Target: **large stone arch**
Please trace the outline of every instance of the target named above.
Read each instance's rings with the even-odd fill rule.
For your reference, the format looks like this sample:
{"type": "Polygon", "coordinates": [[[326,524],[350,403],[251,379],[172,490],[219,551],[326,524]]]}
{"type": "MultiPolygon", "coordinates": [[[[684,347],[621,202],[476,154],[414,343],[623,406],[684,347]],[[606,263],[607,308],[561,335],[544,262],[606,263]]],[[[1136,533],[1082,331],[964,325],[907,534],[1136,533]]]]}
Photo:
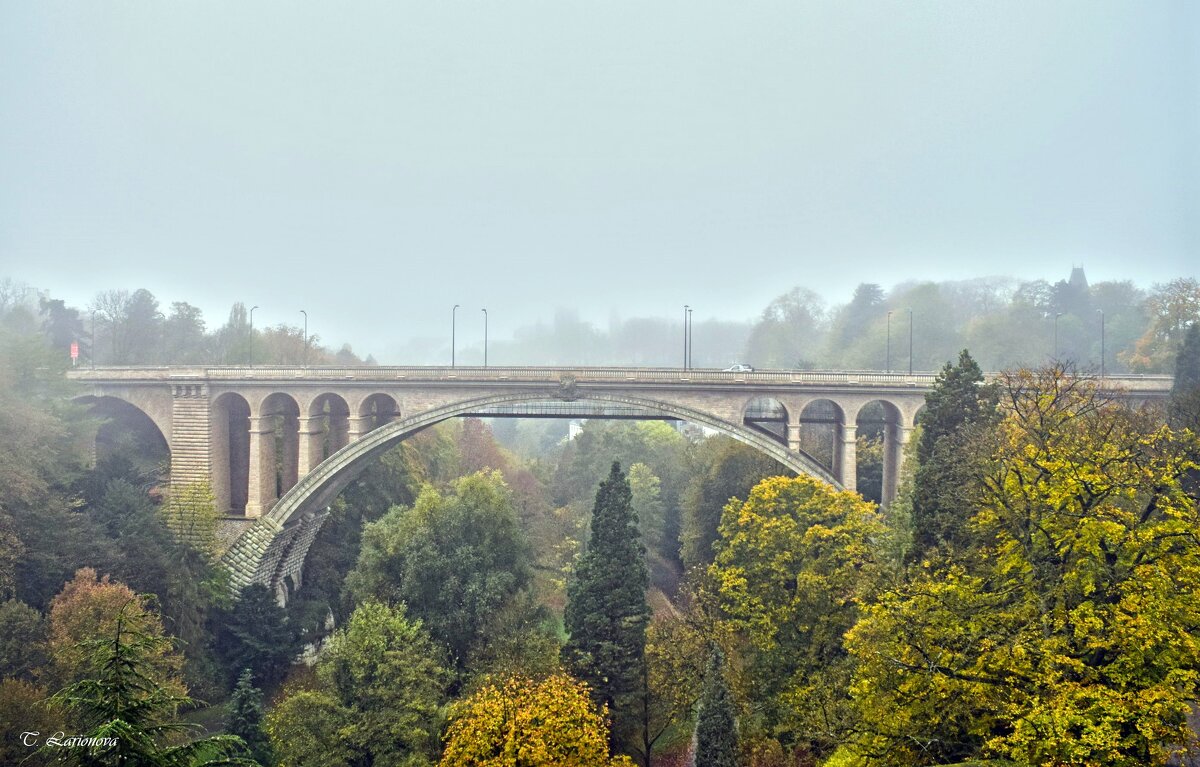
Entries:
{"type": "Polygon", "coordinates": [[[102,444],[109,438],[128,432],[134,434],[134,440],[142,440],[145,448],[163,455],[169,459],[172,449],[170,442],[170,420],[155,412],[152,401],[135,401],[127,397],[108,395],[84,395],[73,398],[75,402],[88,406],[90,415],[99,419],[100,423],[96,433],[96,451],[100,454],[102,444]]]}
{"type": "MultiPolygon", "coordinates": [[[[271,509],[242,534],[224,555],[223,560],[231,575],[231,585],[235,590],[252,583],[267,585],[279,593],[286,579],[298,583],[304,558],[326,515],[325,509],[350,482],[377,456],[412,434],[454,417],[488,411],[489,407],[546,401],[554,398],[544,392],[520,392],[466,399],[401,418],[365,434],[321,463],[286,492],[271,509]]],[[[590,393],[578,401],[637,408],[654,415],[684,420],[712,428],[761,451],[793,471],[815,477],[839,489],[841,485],[829,472],[810,457],[791,450],[765,434],[740,423],[734,423],[691,407],[636,396],[590,393]]]]}
{"type": "Polygon", "coordinates": [[[164,443],[170,448],[172,435],[172,413],[170,396],[159,391],[134,389],[126,391],[108,391],[85,394],[74,397],[73,401],[92,407],[98,406],[102,408],[107,404],[115,404],[119,407],[137,411],[156,427],[164,443]]]}

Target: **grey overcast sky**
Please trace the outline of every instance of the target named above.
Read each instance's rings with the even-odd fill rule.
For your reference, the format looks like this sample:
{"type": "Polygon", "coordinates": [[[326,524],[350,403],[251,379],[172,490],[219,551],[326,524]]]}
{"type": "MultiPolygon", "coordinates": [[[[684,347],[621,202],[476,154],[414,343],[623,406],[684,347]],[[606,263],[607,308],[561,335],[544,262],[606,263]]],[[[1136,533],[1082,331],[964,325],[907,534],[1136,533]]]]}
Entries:
{"type": "Polygon", "coordinates": [[[747,319],[784,290],[801,283],[841,302],[857,283],[1006,275],[1058,279],[1083,262],[1092,280],[1116,278],[1148,284],[1197,273],[1200,252],[1200,2],[761,2],[509,0],[502,2],[132,2],[5,0],[0,5],[0,272],[83,306],[101,289],[147,287],[163,301],[188,300],[219,326],[234,300],[260,305],[260,322],[298,324],[304,307],[321,337],[387,358],[403,339],[447,333],[450,306],[489,307],[495,337],[568,306],[602,323],[612,314],[675,316],[683,302],[699,307],[696,315],[747,319]]]}

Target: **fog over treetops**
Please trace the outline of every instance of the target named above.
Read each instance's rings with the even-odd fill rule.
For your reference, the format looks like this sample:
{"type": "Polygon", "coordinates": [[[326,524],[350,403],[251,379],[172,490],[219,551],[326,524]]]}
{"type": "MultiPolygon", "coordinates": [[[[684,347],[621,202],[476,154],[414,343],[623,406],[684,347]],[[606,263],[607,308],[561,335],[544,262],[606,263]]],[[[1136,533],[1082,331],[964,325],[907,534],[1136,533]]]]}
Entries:
{"type": "MultiPolygon", "coordinates": [[[[1087,369],[1099,368],[1102,348],[1108,372],[1168,372],[1183,330],[1200,315],[1200,284],[1191,276],[1142,288],[1131,281],[1088,282],[1085,270],[1076,266],[1065,279],[1023,281],[1000,277],[938,282],[905,282],[890,287],[861,283],[848,303],[834,303],[800,285],[777,296],[751,321],[693,309],[692,366],[713,368],[743,363],[763,368],[886,370],[891,370],[906,371],[910,363],[910,316],[913,370],[935,370],[967,347],[986,370],[1041,364],[1055,357],[1087,369]]],[[[307,353],[302,324],[264,324],[259,316],[251,330],[250,308],[237,302],[226,317],[206,317],[183,296],[158,297],[143,289],[110,289],[99,292],[88,306],[69,306],[48,290],[39,290],[7,279],[0,288],[0,310],[16,309],[30,323],[43,323],[64,353],[78,340],[83,363],[91,360],[94,321],[96,364],[302,364],[321,365],[396,364],[450,364],[451,321],[448,315],[444,337],[396,337],[397,352],[382,354],[348,339],[325,338],[319,320],[310,324],[307,353]]],[[[681,366],[683,355],[683,309],[675,318],[613,316],[606,325],[589,322],[572,309],[557,309],[552,317],[503,335],[492,332],[487,343],[489,365],[596,365],[681,366]]],[[[456,321],[457,365],[477,365],[483,362],[483,316],[477,307],[459,307],[456,321]]]]}

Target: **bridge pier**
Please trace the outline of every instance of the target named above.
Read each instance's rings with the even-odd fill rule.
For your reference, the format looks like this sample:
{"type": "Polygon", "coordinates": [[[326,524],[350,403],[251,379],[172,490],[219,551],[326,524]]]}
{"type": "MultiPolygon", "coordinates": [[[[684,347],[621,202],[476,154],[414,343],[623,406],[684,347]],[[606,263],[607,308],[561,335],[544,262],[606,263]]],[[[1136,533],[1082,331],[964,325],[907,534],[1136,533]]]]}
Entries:
{"type": "Polygon", "coordinates": [[[882,505],[886,506],[895,500],[898,492],[900,478],[903,467],[905,449],[911,438],[914,427],[901,424],[889,424],[885,432],[882,498],[882,505]]]}
{"type": "Polygon", "coordinates": [[[349,417],[345,444],[356,441],[373,429],[375,424],[375,418],[370,415],[360,416],[349,417]]]}
{"type": "Polygon", "coordinates": [[[835,474],[843,488],[850,491],[856,491],[857,485],[857,425],[843,424],[840,430],[840,449],[837,455],[837,464],[835,474]]]}
{"type": "Polygon", "coordinates": [[[298,456],[299,476],[305,476],[325,459],[324,448],[327,415],[314,417],[300,417],[297,424],[298,446],[298,456]]]}
{"type": "Polygon", "coordinates": [[[277,498],[277,493],[274,416],[257,415],[250,418],[250,466],[248,483],[249,487],[245,515],[250,518],[257,518],[269,511],[277,498]]]}

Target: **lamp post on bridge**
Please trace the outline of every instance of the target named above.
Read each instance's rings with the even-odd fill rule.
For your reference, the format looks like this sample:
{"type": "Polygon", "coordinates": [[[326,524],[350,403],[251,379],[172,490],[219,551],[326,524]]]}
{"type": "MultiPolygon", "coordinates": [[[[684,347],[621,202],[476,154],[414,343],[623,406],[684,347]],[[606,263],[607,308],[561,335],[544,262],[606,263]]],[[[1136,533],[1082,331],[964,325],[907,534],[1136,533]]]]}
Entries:
{"type": "Polygon", "coordinates": [[[687,314],[687,365],[690,370],[693,366],[692,357],[692,347],[694,338],[692,318],[693,309],[688,307],[687,314]]]}
{"type": "Polygon", "coordinates": [[[684,333],[683,338],[683,367],[686,371],[688,367],[688,338],[689,334],[688,327],[688,315],[690,308],[688,305],[684,305],[683,324],[683,329],[684,333]]]}
{"type": "Polygon", "coordinates": [[[1054,347],[1053,361],[1057,363],[1059,355],[1058,326],[1058,320],[1064,314],[1061,312],[1056,312],[1053,319],[1054,329],[1054,347]]]}
{"type": "Polygon", "coordinates": [[[248,361],[249,367],[253,368],[253,344],[254,340],[253,331],[253,313],[259,307],[256,305],[251,307],[249,314],[249,325],[248,348],[248,361]]]}
{"type": "Polygon", "coordinates": [[[97,310],[93,309],[91,312],[91,340],[89,353],[91,364],[91,369],[95,371],[96,337],[96,318],[97,310]]]}
{"type": "Polygon", "coordinates": [[[909,321],[909,376],[912,376],[913,372],[913,311],[911,307],[908,309],[909,321]]]}
{"type": "Polygon", "coordinates": [[[1100,353],[1100,378],[1105,379],[1105,358],[1106,354],[1105,345],[1105,312],[1101,309],[1096,309],[1100,317],[1101,342],[1100,353]]]}
{"type": "Polygon", "coordinates": [[[484,346],[483,365],[486,369],[488,365],[488,310],[483,307],[482,312],[484,316],[484,346]]]}
{"type": "Polygon", "coordinates": [[[303,363],[304,368],[308,366],[308,349],[309,345],[307,328],[308,326],[308,319],[307,312],[302,309],[301,312],[304,317],[304,340],[303,363]]]}
{"type": "Polygon", "coordinates": [[[456,366],[456,312],[460,305],[454,304],[452,311],[452,360],[451,364],[452,368],[456,366]]]}
{"type": "Polygon", "coordinates": [[[887,313],[887,333],[886,356],[886,372],[891,373],[891,318],[893,313],[890,309],[887,313]]]}

